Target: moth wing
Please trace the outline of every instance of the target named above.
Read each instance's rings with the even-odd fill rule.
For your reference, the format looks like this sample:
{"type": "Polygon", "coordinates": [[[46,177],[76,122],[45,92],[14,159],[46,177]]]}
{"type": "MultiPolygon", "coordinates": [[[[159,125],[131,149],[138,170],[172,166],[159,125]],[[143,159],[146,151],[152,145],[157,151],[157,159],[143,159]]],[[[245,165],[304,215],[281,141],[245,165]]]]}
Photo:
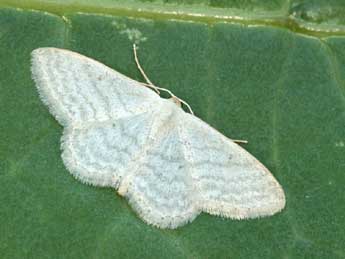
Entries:
{"type": "Polygon", "coordinates": [[[64,163],[73,176],[82,182],[97,186],[109,186],[117,188],[123,177],[131,173],[131,169],[138,159],[142,157],[145,153],[150,144],[150,138],[153,122],[154,124],[154,112],[150,111],[128,117],[122,118],[112,121],[108,121],[93,123],[83,124],[79,127],[65,127],[62,139],[62,156],[64,163]]]}
{"type": "Polygon", "coordinates": [[[126,117],[147,111],[156,106],[160,101],[160,97],[151,90],[137,82],[94,60],[74,52],[66,50],[54,48],[38,48],[32,52],[32,74],[41,98],[45,104],[49,107],[50,111],[61,124],[66,126],[72,123],[76,124],[85,122],[96,121],[101,121],[126,117]]]}
{"type": "Polygon", "coordinates": [[[238,145],[201,120],[185,112],[182,127],[183,144],[187,153],[186,157],[191,168],[190,173],[198,195],[199,206],[201,210],[212,214],[237,219],[252,218],[271,215],[283,209],[285,205],[285,197],[284,192],[280,185],[267,168],[250,154],[238,145]]]}
{"type": "Polygon", "coordinates": [[[189,175],[189,167],[185,157],[179,131],[177,126],[178,122],[173,117],[165,121],[161,121],[161,126],[154,137],[155,140],[145,155],[137,164],[135,172],[129,177],[123,181],[119,188],[119,193],[125,196],[138,215],[146,222],[161,228],[176,228],[185,224],[193,220],[200,212],[197,206],[197,202],[194,197],[195,191],[189,175]]]}

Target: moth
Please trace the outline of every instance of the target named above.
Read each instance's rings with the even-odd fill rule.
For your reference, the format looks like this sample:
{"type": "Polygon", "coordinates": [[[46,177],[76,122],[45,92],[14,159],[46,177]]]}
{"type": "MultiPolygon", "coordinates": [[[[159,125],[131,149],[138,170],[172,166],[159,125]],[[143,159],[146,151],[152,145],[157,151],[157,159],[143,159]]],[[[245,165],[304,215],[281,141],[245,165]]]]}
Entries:
{"type": "Polygon", "coordinates": [[[176,228],[190,222],[202,212],[234,219],[246,219],[272,215],[282,210],[285,205],[285,195],[281,186],[265,166],[232,140],[226,137],[190,112],[186,112],[180,107],[178,98],[166,99],[142,84],[92,59],[71,51],[57,48],[38,48],[32,52],[32,75],[41,99],[48,107],[50,112],[63,127],[63,135],[61,141],[62,159],[69,172],[77,179],[84,183],[96,186],[115,188],[120,195],[125,197],[141,219],[150,224],[160,228],[176,228]]]}

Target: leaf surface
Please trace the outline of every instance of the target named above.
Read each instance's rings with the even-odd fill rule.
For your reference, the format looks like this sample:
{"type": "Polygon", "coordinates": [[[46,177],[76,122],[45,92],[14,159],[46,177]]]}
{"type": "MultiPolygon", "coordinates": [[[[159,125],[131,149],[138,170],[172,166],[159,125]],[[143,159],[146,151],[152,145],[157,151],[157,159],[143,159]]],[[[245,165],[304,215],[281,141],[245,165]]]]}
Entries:
{"type": "Polygon", "coordinates": [[[345,42],[344,21],[345,5],[340,1],[262,1],[261,5],[250,1],[175,1],[165,4],[161,1],[104,1],[98,4],[87,1],[18,1],[0,1],[0,75],[0,250],[2,258],[345,258],[345,198],[344,194],[345,176],[345,42]],[[161,230],[147,225],[137,217],[124,199],[116,194],[114,190],[91,187],[76,181],[65,168],[60,157],[60,139],[63,129],[53,118],[39,98],[30,74],[30,53],[34,48],[50,46],[70,49],[98,60],[122,73],[139,81],[143,80],[135,65],[132,49],[133,41],[139,45],[139,57],[147,75],[158,86],[168,88],[191,105],[196,115],[229,137],[250,141],[244,147],[268,167],[284,188],[287,199],[286,209],[274,216],[260,219],[236,221],[203,214],[190,224],[176,230],[161,230]],[[191,10],[205,15],[204,19],[194,15],[191,10]],[[182,10],[180,14],[169,12],[175,10],[182,10]],[[136,7],[145,8],[142,13],[136,7]],[[234,17],[238,13],[243,20],[234,17]]]}

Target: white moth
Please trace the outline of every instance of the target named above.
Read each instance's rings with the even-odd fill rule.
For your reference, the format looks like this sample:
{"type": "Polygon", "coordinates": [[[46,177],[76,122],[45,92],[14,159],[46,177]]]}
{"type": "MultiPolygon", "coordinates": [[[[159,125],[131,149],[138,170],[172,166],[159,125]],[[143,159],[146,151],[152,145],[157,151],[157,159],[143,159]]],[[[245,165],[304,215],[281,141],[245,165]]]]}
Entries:
{"type": "Polygon", "coordinates": [[[50,111],[64,128],[61,145],[63,162],[72,175],[84,183],[99,186],[116,188],[119,194],[126,197],[133,208],[145,222],[161,228],[176,228],[190,222],[199,214],[203,212],[235,219],[253,218],[272,215],[285,207],[285,197],[282,188],[273,176],[259,161],[238,145],[195,116],[186,112],[170,99],[165,99],[140,83],[131,79],[96,61],[71,51],[54,48],[40,48],[32,51],[32,74],[42,101],[48,106],[50,111]]]}

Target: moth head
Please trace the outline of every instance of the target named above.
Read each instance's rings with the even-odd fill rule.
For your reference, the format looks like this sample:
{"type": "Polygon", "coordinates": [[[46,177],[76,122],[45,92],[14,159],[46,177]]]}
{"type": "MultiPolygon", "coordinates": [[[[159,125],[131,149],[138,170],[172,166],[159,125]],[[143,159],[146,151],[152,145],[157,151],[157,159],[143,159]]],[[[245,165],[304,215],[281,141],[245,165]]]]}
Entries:
{"type": "Polygon", "coordinates": [[[177,97],[173,96],[172,97],[168,99],[170,101],[177,105],[177,106],[181,108],[182,106],[181,102],[177,97]]]}

